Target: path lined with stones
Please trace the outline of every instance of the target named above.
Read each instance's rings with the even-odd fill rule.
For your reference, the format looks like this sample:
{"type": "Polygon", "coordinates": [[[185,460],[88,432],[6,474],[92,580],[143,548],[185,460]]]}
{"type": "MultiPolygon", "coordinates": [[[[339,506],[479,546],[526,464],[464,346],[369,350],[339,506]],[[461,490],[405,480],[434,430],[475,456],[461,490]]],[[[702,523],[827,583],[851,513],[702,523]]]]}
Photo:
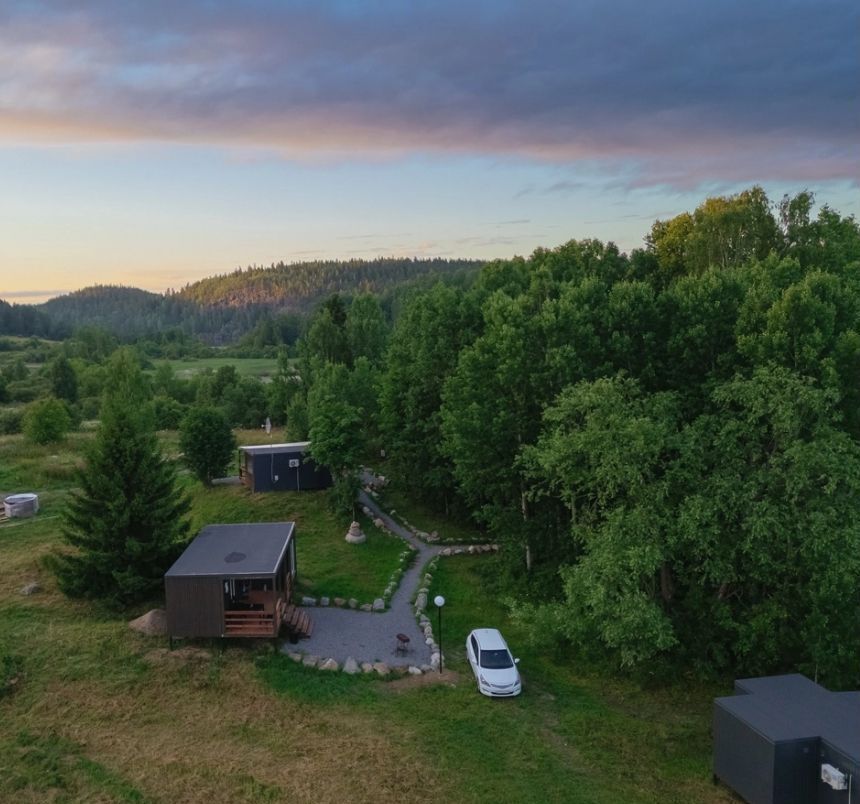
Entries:
{"type": "Polygon", "coordinates": [[[442,546],[425,544],[384,512],[370,495],[361,490],[358,500],[371,511],[374,517],[381,519],[389,531],[411,545],[417,552],[411,566],[404,574],[387,610],[373,613],[333,607],[317,607],[307,610],[314,622],[313,636],[296,644],[285,643],[282,649],[284,653],[297,653],[334,660],[342,666],[350,657],[358,664],[383,663],[390,667],[416,667],[431,670],[431,650],[415,618],[410,598],[421,585],[425,565],[443,550],[442,546]],[[407,635],[410,640],[406,654],[395,653],[398,632],[407,635]]]}

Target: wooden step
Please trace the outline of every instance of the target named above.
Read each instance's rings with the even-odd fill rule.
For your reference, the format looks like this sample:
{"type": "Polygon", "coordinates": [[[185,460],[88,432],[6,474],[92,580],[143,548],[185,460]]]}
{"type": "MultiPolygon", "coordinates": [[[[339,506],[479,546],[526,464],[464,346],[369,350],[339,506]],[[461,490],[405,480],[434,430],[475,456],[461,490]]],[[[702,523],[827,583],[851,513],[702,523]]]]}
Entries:
{"type": "Polygon", "coordinates": [[[283,628],[287,631],[290,636],[300,638],[308,638],[312,634],[313,628],[313,623],[307,612],[296,606],[291,604],[285,609],[282,621],[283,628]]]}

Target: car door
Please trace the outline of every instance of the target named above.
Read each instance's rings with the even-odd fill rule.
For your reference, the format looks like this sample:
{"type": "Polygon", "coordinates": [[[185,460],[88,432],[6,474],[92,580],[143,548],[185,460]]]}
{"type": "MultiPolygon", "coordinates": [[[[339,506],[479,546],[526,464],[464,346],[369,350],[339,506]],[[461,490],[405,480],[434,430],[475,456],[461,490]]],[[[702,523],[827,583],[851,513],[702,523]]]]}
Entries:
{"type": "Polygon", "coordinates": [[[476,677],[479,675],[479,667],[478,663],[480,652],[477,641],[473,633],[469,638],[469,644],[468,657],[474,673],[476,677]]]}

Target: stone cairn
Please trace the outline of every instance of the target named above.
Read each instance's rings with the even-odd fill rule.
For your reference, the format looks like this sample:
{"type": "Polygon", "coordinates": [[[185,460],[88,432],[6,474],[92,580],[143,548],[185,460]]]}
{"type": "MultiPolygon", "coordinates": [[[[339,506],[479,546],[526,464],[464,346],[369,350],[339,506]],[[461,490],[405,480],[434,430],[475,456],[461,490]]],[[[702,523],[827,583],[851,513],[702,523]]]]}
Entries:
{"type": "Polygon", "coordinates": [[[366,540],[366,536],[361,529],[359,523],[353,520],[345,537],[346,541],[351,544],[363,544],[366,540]]]}

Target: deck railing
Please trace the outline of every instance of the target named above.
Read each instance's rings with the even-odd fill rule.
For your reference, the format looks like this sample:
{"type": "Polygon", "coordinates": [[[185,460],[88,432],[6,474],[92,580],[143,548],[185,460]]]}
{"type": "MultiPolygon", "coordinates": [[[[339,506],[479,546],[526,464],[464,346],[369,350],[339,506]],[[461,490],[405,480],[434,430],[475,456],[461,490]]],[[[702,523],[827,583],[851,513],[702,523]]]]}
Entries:
{"type": "Polygon", "coordinates": [[[274,600],[274,606],[267,606],[262,610],[229,610],[224,612],[224,636],[265,637],[276,637],[280,629],[286,604],[283,598],[279,597],[274,600]]]}

